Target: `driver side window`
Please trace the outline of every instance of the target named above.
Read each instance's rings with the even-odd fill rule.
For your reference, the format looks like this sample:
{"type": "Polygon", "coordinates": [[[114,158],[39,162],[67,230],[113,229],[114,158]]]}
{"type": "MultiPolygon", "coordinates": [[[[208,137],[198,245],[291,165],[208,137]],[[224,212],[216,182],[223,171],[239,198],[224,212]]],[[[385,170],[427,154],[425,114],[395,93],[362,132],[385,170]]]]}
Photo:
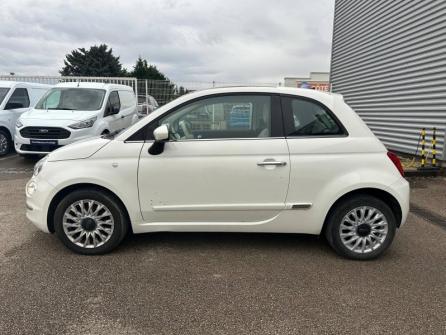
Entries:
{"type": "Polygon", "coordinates": [[[30,105],[30,100],[28,94],[28,92],[26,88],[16,88],[9,99],[8,103],[5,107],[5,109],[9,109],[28,108],[30,105]]]}
{"type": "Polygon", "coordinates": [[[104,117],[111,115],[119,113],[121,105],[120,103],[120,99],[117,91],[112,91],[109,96],[105,113],[104,117]]]}
{"type": "Polygon", "coordinates": [[[171,134],[172,140],[205,139],[248,138],[260,138],[269,137],[271,133],[271,100],[270,96],[256,95],[234,95],[209,98],[197,101],[182,107],[170,114],[160,120],[159,124],[167,124],[171,134]]]}

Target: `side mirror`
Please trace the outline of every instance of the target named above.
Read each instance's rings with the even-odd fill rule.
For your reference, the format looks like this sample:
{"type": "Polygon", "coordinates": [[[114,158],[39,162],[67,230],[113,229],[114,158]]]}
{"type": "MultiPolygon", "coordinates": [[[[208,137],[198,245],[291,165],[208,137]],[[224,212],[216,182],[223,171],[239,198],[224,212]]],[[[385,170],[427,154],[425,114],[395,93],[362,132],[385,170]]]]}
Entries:
{"type": "Polygon", "coordinates": [[[163,124],[155,129],[153,133],[154,135],[155,141],[165,141],[169,139],[169,130],[167,125],[165,124],[163,124]]]}
{"type": "Polygon", "coordinates": [[[4,109],[6,110],[15,109],[24,108],[23,104],[22,103],[8,102],[5,107],[4,109]]]}
{"type": "Polygon", "coordinates": [[[168,141],[169,137],[169,131],[168,126],[164,124],[156,128],[153,133],[155,140],[151,147],[149,149],[149,153],[152,155],[157,155],[161,154],[164,150],[164,146],[166,141],[168,141]]]}

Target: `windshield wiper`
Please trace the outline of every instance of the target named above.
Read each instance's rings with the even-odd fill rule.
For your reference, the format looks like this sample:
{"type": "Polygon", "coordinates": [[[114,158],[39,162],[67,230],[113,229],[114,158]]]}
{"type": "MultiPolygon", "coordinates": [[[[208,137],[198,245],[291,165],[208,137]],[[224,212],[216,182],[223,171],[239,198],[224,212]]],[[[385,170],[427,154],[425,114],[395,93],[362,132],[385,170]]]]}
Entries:
{"type": "Polygon", "coordinates": [[[68,108],[47,108],[47,110],[71,110],[72,111],[76,109],[68,108]]]}

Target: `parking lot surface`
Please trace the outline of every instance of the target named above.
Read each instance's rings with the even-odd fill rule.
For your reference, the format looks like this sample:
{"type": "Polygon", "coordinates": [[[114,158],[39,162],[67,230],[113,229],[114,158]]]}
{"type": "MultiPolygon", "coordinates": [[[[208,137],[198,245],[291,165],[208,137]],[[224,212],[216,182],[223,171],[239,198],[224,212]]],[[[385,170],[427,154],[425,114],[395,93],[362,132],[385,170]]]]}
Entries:
{"type": "Polygon", "coordinates": [[[412,180],[412,202],[423,210],[410,214],[407,224],[399,231],[392,246],[382,258],[368,262],[352,261],[340,258],[318,237],[281,234],[161,233],[130,236],[118,250],[105,256],[81,256],[71,253],[53,236],[39,231],[25,219],[24,186],[31,173],[34,162],[15,156],[0,159],[0,334],[244,334],[355,333],[446,334],[446,228],[444,220],[446,207],[446,178],[429,179],[419,178],[412,180]]]}

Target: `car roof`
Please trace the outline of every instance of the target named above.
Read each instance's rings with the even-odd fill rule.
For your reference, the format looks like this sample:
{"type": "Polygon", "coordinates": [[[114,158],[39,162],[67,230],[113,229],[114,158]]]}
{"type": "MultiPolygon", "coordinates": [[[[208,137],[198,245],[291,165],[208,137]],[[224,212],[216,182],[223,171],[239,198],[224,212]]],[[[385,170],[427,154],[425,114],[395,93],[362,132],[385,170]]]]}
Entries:
{"type": "Polygon", "coordinates": [[[335,95],[334,93],[321,91],[310,89],[278,86],[277,87],[269,86],[229,86],[227,87],[212,88],[198,91],[189,94],[193,95],[195,94],[198,96],[208,95],[212,94],[229,93],[267,93],[286,94],[302,96],[311,97],[315,99],[322,98],[335,95]]]}
{"type": "Polygon", "coordinates": [[[12,88],[16,86],[32,87],[37,88],[37,87],[48,88],[52,87],[54,85],[49,85],[45,84],[28,82],[14,81],[0,81],[0,87],[5,88],[12,88]]]}
{"type": "Polygon", "coordinates": [[[174,101],[175,104],[179,104],[195,98],[198,98],[215,94],[236,93],[236,94],[251,93],[281,94],[288,95],[293,95],[316,100],[325,104],[331,109],[335,97],[342,100],[342,95],[329,92],[317,91],[318,90],[300,88],[286,87],[274,87],[252,86],[233,86],[231,87],[226,87],[214,88],[197,91],[183,95],[174,101]]]}
{"type": "Polygon", "coordinates": [[[83,88],[101,89],[110,90],[124,90],[133,91],[133,88],[127,85],[113,84],[108,83],[92,82],[66,82],[62,83],[58,83],[55,87],[61,87],[74,88],[78,87],[83,88]]]}

